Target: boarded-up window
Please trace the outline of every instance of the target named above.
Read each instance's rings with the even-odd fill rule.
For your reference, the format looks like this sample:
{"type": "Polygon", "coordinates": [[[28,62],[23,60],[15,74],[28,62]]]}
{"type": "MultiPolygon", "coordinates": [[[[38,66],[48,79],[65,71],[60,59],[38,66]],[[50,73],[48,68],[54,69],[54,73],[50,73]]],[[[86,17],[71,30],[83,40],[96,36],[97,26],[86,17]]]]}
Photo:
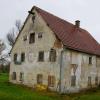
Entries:
{"type": "Polygon", "coordinates": [[[95,77],[95,85],[98,85],[98,77],[95,77]]]}
{"type": "Polygon", "coordinates": [[[17,60],[17,54],[14,54],[14,62],[18,61],[17,60]]]}
{"type": "Polygon", "coordinates": [[[48,86],[53,87],[54,87],[55,83],[55,77],[53,76],[48,76],[48,86]]]}
{"type": "Polygon", "coordinates": [[[21,53],[21,61],[24,62],[25,60],[25,53],[21,53]]]}
{"type": "Polygon", "coordinates": [[[49,59],[51,62],[55,62],[56,60],[56,50],[52,49],[50,51],[49,59]]]}
{"type": "Polygon", "coordinates": [[[32,33],[30,34],[29,43],[34,43],[35,41],[35,33],[32,33]]]}
{"type": "Polygon", "coordinates": [[[20,72],[20,81],[23,81],[24,79],[24,73],[20,72]]]}
{"type": "Polygon", "coordinates": [[[44,61],[44,51],[40,51],[38,57],[38,61],[44,61]]]}
{"type": "Polygon", "coordinates": [[[91,77],[89,75],[88,80],[88,86],[91,86],[91,77]]]}
{"type": "Polygon", "coordinates": [[[13,72],[12,75],[12,80],[16,80],[16,72],[13,72]]]}
{"type": "Polygon", "coordinates": [[[76,76],[74,75],[72,76],[71,77],[71,86],[76,86],[76,76]]]}
{"type": "Polygon", "coordinates": [[[37,84],[42,84],[43,80],[43,75],[42,74],[38,74],[37,77],[37,84]]]}
{"type": "Polygon", "coordinates": [[[92,64],[92,57],[89,57],[89,64],[92,64]]]}

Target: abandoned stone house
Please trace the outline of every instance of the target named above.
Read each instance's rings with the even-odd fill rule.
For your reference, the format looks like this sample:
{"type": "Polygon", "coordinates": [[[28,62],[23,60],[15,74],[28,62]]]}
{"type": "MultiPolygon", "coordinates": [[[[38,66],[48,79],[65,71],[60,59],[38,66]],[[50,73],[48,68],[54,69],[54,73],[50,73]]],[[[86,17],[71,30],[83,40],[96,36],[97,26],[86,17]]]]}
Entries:
{"type": "Polygon", "coordinates": [[[95,87],[99,85],[100,83],[100,45],[90,34],[90,33],[80,27],[80,22],[79,20],[75,21],[75,24],[72,24],[45,11],[39,8],[34,6],[29,13],[29,14],[19,34],[11,51],[11,57],[12,61],[10,65],[10,71],[9,78],[10,82],[19,84],[23,84],[28,86],[33,87],[37,84],[41,84],[45,85],[50,89],[54,91],[65,92],[74,92],[91,87],[95,87]]]}

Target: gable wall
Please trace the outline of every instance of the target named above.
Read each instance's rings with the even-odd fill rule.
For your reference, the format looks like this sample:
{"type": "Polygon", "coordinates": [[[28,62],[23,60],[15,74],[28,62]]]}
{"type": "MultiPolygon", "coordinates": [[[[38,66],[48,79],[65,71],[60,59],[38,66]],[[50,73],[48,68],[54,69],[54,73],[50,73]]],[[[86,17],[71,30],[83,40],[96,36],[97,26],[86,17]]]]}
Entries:
{"type": "Polygon", "coordinates": [[[53,62],[53,63],[49,61],[49,53],[50,49],[54,46],[54,41],[55,43],[56,38],[54,34],[46,24],[39,14],[35,11],[36,17],[34,24],[33,26],[32,19],[32,15],[29,15],[28,21],[26,22],[25,26],[20,35],[11,53],[11,58],[12,60],[10,68],[10,79],[12,82],[11,77],[13,71],[17,72],[17,83],[20,83],[19,78],[19,76],[20,72],[24,72],[25,79],[24,84],[30,84],[31,87],[34,84],[36,84],[36,80],[37,74],[43,74],[44,82],[45,83],[47,84],[48,77],[48,73],[49,75],[53,75],[57,77],[58,79],[59,75],[59,62],[58,64],[60,53],[59,54],[60,50],[61,49],[57,49],[57,62],[53,62]],[[25,52],[25,62],[24,62],[20,65],[18,65],[14,64],[13,59],[13,55],[16,53],[20,55],[21,55],[22,52],[25,52]],[[44,56],[45,61],[43,62],[38,62],[38,52],[40,51],[44,51],[44,55],[45,57],[44,56]],[[35,32],[35,43],[31,44],[29,44],[29,34],[33,32],[35,32]],[[38,34],[39,32],[43,32],[43,37],[42,39],[38,39],[38,34]],[[23,36],[26,35],[28,36],[28,39],[25,43],[23,40],[23,36]],[[29,54],[32,54],[31,60],[29,62],[29,54]]]}

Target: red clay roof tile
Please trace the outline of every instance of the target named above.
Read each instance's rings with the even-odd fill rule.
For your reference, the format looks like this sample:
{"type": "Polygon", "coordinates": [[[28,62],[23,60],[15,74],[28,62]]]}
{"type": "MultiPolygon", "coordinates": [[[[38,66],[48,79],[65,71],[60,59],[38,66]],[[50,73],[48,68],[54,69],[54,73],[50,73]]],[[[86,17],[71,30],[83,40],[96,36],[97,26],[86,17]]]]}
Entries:
{"type": "Polygon", "coordinates": [[[37,7],[34,7],[42,17],[49,26],[61,41],[62,41],[63,45],[64,45],[68,48],[79,51],[91,54],[99,55],[100,57],[100,45],[90,34],[90,33],[85,30],[81,28],[78,28],[74,25],[60,18],[49,13],[48,12],[41,9],[37,7]]]}

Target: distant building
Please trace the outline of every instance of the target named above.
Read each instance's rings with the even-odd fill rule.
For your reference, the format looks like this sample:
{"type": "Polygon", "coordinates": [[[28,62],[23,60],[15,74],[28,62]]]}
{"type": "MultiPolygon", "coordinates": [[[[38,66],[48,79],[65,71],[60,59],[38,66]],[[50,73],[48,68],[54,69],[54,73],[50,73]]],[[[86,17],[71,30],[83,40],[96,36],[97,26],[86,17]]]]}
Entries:
{"type": "Polygon", "coordinates": [[[67,92],[76,92],[78,91],[86,88],[98,86],[100,83],[100,44],[85,30],[81,28],[80,27],[80,22],[79,20],[75,21],[75,25],[72,24],[43,10],[39,8],[34,6],[29,13],[29,14],[19,34],[13,47],[11,51],[11,57],[12,61],[10,67],[10,71],[9,78],[10,82],[27,85],[31,87],[33,87],[37,84],[43,84],[47,86],[49,88],[54,91],[67,92]]]}

